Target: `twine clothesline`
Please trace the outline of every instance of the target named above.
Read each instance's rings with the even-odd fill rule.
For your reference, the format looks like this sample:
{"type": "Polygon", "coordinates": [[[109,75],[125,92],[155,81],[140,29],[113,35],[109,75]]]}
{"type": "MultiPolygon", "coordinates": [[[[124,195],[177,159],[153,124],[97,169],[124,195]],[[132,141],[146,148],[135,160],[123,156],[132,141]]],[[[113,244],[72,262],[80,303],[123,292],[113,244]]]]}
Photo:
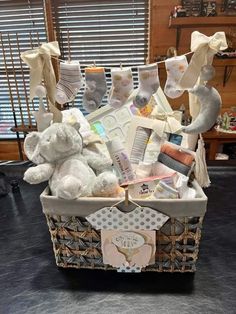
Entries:
{"type": "MultiPolygon", "coordinates": [[[[51,56],[51,58],[55,59],[64,63],[66,62],[66,61],[57,57],[51,56]]],[[[182,56],[186,56],[194,53],[191,51],[189,52],[188,52],[184,54],[180,55],[182,56]]],[[[155,62],[153,63],[157,64],[165,63],[165,61],[167,60],[164,60],[155,62]]],[[[114,68],[115,67],[104,67],[104,69],[108,69],[110,70],[114,68]]],[[[141,65],[137,65],[135,66],[130,66],[129,68],[136,68],[141,65]]],[[[88,67],[88,65],[86,65],[80,64],[81,67],[88,67]]],[[[94,63],[89,66],[96,66],[95,60],[94,63]]],[[[122,68],[122,63],[120,63],[120,67],[122,68]]],[[[69,61],[70,63],[70,60],[69,61]]]]}

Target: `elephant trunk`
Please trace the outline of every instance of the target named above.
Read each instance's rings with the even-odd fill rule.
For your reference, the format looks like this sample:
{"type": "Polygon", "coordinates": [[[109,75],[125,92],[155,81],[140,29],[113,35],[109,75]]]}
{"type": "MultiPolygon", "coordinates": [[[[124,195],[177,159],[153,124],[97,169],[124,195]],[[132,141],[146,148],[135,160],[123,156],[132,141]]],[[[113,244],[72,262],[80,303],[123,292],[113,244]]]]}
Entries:
{"type": "Polygon", "coordinates": [[[57,151],[64,152],[70,150],[73,146],[73,134],[67,129],[63,128],[63,126],[61,127],[59,127],[55,135],[55,141],[52,143],[57,151]]]}

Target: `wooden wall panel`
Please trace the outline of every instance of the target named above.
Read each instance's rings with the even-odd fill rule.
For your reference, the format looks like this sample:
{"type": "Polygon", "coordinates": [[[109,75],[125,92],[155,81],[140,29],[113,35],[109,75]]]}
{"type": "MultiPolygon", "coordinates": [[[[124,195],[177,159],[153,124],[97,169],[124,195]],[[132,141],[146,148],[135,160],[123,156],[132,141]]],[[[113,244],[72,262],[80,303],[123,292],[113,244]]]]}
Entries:
{"type": "MultiPolygon", "coordinates": [[[[178,2],[174,0],[150,0],[150,20],[151,24],[150,29],[150,39],[149,62],[154,62],[157,56],[166,55],[167,49],[176,45],[176,30],[168,28],[170,12],[178,2]]],[[[216,76],[212,82],[212,85],[218,90],[221,95],[223,103],[223,112],[233,106],[236,106],[236,90],[235,86],[236,78],[236,66],[233,70],[230,78],[225,87],[223,85],[224,67],[216,66],[216,76]]],[[[230,29],[229,27],[210,27],[206,28],[201,27],[197,28],[182,29],[178,54],[182,54],[190,51],[190,40],[192,31],[197,30],[209,36],[218,31],[224,31],[228,33],[230,29]]],[[[186,108],[188,105],[188,96],[186,91],[183,96],[176,99],[175,100],[169,99],[170,103],[175,110],[182,104],[185,104],[186,108]]],[[[166,74],[164,66],[160,64],[159,69],[159,73],[161,86],[164,87],[166,79],[166,74]]],[[[222,0],[217,0],[218,4],[220,4],[222,0]]]]}
{"type": "MultiPolygon", "coordinates": [[[[176,41],[176,29],[169,29],[169,17],[171,11],[178,2],[178,0],[150,0],[150,18],[149,41],[149,62],[154,62],[156,57],[159,55],[165,55],[168,48],[175,45],[176,41]]],[[[222,96],[223,104],[223,112],[233,106],[236,106],[236,90],[235,86],[236,78],[236,67],[234,68],[230,79],[226,86],[224,88],[222,83],[223,81],[224,67],[216,67],[216,76],[212,83],[218,90],[222,96]]],[[[200,28],[190,29],[183,29],[181,35],[180,44],[178,54],[182,54],[189,51],[191,34],[192,30],[197,30],[209,36],[213,34],[217,31],[229,31],[229,28],[218,27],[200,28]]],[[[19,159],[18,148],[16,141],[0,141],[0,160],[15,160],[19,159]]],[[[185,92],[182,96],[174,100],[169,99],[170,103],[175,110],[182,104],[188,107],[188,94],[185,92]]],[[[159,68],[159,73],[161,85],[163,88],[166,80],[166,73],[163,63],[159,68]]],[[[221,3],[221,0],[217,0],[218,3],[221,3]]]]}
{"type": "MultiPolygon", "coordinates": [[[[18,160],[20,159],[19,155],[17,142],[15,140],[11,140],[7,141],[8,140],[4,141],[0,141],[0,160],[18,160]]],[[[23,143],[22,141],[22,145],[23,147],[23,143]]]]}

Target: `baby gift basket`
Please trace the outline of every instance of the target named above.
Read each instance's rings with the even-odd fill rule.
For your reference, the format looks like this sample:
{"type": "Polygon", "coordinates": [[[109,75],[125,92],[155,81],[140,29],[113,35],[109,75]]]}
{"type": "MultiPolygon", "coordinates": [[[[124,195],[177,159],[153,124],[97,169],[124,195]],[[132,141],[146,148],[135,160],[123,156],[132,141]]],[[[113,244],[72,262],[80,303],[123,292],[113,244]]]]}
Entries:
{"type": "MultiPolygon", "coordinates": [[[[107,89],[105,71],[103,67],[90,66],[85,69],[85,81],[86,87],[83,98],[83,106],[90,113],[85,117],[79,109],[74,108],[60,112],[52,105],[55,100],[62,105],[73,100],[84,83],[80,68],[79,62],[62,62],[60,66],[60,80],[54,87],[47,82],[47,76],[43,77],[46,89],[42,85],[38,87],[30,85],[31,95],[37,95],[40,99],[40,110],[34,113],[39,131],[28,134],[24,143],[24,149],[27,157],[37,165],[28,169],[25,174],[24,179],[33,185],[48,180],[49,184],[40,197],[42,206],[51,236],[57,266],[65,268],[82,268],[112,270],[138,273],[142,271],[169,272],[195,272],[198,255],[202,225],[207,206],[207,198],[202,189],[210,184],[206,165],[204,144],[201,134],[214,126],[221,106],[221,99],[216,89],[207,83],[214,75],[214,69],[211,64],[212,58],[217,51],[225,49],[225,35],[221,31],[210,38],[198,32],[193,32],[191,43],[192,56],[189,64],[185,55],[173,57],[165,61],[167,72],[167,83],[163,92],[159,84],[157,64],[138,66],[139,86],[135,91],[133,84],[131,68],[119,68],[111,70],[112,85],[108,99],[108,105],[100,106],[107,89]],[[175,99],[186,90],[191,94],[189,107],[192,118],[190,125],[182,125],[182,116],[180,111],[173,111],[165,95],[175,99]],[[50,113],[45,110],[42,99],[48,92],[51,96],[50,113]]],[[[21,58],[32,67],[32,53],[26,50],[21,58]]],[[[56,42],[43,45],[49,50],[59,50],[58,46],[56,42]]],[[[47,53],[47,65],[52,73],[53,69],[50,63],[50,57],[47,53]]]]}
{"type": "MultiPolygon", "coordinates": [[[[44,213],[46,217],[50,233],[57,265],[60,267],[70,268],[69,267],[81,268],[102,269],[116,269],[103,262],[101,235],[101,230],[94,228],[91,223],[86,220],[86,216],[94,213],[100,209],[113,206],[118,199],[91,198],[86,198],[75,200],[62,200],[49,195],[49,190],[47,187],[40,197],[44,213]]],[[[195,181],[193,185],[197,192],[197,197],[193,200],[166,200],[144,201],[136,200],[139,204],[138,210],[141,211],[144,206],[155,210],[159,213],[168,216],[167,222],[158,230],[155,230],[155,260],[153,264],[143,268],[142,271],[170,272],[194,272],[196,269],[196,263],[198,256],[199,246],[201,235],[201,228],[207,205],[207,198],[198,184],[195,181]]],[[[131,203],[128,207],[123,204],[123,208],[125,215],[133,212],[131,203]]],[[[140,229],[135,229],[136,233],[143,229],[140,223],[140,229]]]]}

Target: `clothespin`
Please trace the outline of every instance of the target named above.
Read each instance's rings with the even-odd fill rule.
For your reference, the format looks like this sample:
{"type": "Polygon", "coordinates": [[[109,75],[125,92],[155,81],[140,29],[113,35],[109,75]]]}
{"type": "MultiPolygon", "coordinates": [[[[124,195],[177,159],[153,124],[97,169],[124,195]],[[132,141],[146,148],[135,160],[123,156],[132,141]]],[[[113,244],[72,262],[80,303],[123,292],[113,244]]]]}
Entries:
{"type": "Polygon", "coordinates": [[[125,189],[125,206],[128,206],[129,204],[129,199],[128,186],[126,186],[125,189]]]}
{"type": "Polygon", "coordinates": [[[123,67],[121,61],[120,64],[120,69],[122,70],[123,67]]]}
{"type": "Polygon", "coordinates": [[[91,66],[96,67],[96,63],[94,59],[93,64],[93,65],[91,66]]]}
{"type": "Polygon", "coordinates": [[[168,58],[175,57],[177,56],[177,51],[175,47],[169,47],[166,54],[168,58]]]}

